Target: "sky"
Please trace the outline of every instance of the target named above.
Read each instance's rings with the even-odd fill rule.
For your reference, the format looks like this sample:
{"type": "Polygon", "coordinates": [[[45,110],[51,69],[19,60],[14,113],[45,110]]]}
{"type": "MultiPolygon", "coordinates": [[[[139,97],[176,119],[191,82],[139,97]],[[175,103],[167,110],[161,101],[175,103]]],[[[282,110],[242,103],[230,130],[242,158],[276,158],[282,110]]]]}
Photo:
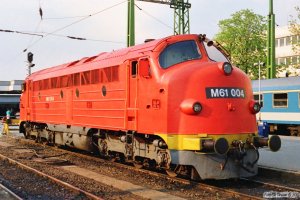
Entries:
{"type": "MultiPolygon", "coordinates": [[[[126,47],[127,15],[127,0],[31,0],[0,0],[0,30],[8,30],[38,34],[36,35],[29,35],[5,32],[0,32],[0,81],[23,80],[26,78],[28,72],[27,67],[27,53],[30,52],[34,53],[33,60],[34,65],[32,72],[87,57],[93,56],[103,52],[108,52],[126,47]],[[68,38],[67,36],[83,38],[88,40],[76,40],[68,38]],[[39,12],[40,7],[43,12],[43,18],[41,19],[39,12]]],[[[243,9],[251,9],[254,13],[267,16],[269,12],[269,0],[189,0],[192,5],[190,12],[190,25],[191,33],[199,34],[204,33],[211,39],[219,30],[218,23],[220,20],[230,18],[232,14],[243,9]]],[[[154,38],[162,38],[173,34],[173,24],[174,10],[167,5],[144,2],[136,0],[136,34],[136,44],[143,43],[145,39],[154,38]]],[[[295,7],[300,5],[300,0],[273,0],[276,24],[280,26],[287,26],[292,16],[296,17],[295,7]]]]}

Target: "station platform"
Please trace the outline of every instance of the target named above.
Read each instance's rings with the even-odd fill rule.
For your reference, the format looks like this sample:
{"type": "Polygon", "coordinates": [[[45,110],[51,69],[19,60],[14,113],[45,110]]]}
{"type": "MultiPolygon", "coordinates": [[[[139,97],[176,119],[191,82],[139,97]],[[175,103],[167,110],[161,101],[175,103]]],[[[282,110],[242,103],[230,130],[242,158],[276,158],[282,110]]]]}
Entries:
{"type": "Polygon", "coordinates": [[[281,149],[277,152],[273,152],[268,149],[261,149],[259,150],[260,154],[260,158],[258,162],[258,165],[266,168],[271,169],[288,172],[299,173],[300,175],[300,137],[288,136],[280,136],[282,143],[281,145],[281,149]]]}

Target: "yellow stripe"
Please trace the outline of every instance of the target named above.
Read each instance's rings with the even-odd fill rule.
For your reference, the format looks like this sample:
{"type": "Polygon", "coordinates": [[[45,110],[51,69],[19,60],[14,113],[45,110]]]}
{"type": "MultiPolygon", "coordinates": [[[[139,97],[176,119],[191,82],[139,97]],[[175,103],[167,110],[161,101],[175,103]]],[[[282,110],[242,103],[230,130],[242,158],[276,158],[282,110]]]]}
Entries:
{"type": "Polygon", "coordinates": [[[206,134],[190,134],[192,135],[171,134],[159,133],[155,135],[157,135],[161,137],[167,144],[168,145],[168,149],[179,150],[191,150],[198,151],[202,149],[202,140],[208,139],[212,139],[215,141],[220,138],[225,138],[228,142],[229,145],[231,145],[233,141],[241,141],[246,142],[247,140],[252,142],[254,136],[257,136],[257,133],[253,133],[233,134],[229,134],[225,135],[221,134],[216,135],[206,134]]]}

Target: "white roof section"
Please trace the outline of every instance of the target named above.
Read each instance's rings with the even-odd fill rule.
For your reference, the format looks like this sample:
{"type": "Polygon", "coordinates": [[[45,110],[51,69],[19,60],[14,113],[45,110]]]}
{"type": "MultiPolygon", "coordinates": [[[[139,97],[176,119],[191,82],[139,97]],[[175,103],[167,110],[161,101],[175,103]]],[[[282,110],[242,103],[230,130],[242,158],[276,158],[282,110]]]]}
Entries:
{"type": "Polygon", "coordinates": [[[275,32],[275,38],[278,38],[290,36],[292,35],[290,31],[288,26],[283,26],[281,27],[276,27],[275,32]]]}
{"type": "Polygon", "coordinates": [[[21,91],[23,80],[13,80],[11,81],[0,81],[0,93],[2,92],[17,91],[21,91]]]}

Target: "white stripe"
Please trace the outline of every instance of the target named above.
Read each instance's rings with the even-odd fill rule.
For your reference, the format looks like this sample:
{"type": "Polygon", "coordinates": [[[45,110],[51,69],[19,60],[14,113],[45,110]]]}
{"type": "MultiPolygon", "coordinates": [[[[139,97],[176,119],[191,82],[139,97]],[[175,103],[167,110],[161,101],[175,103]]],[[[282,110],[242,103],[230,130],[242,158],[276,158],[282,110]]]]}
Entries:
{"type": "Polygon", "coordinates": [[[259,120],[259,116],[261,120],[266,120],[266,121],[270,120],[279,121],[300,121],[300,113],[296,113],[280,112],[261,112],[256,115],[257,120],[259,120]]]}
{"type": "MultiPolygon", "coordinates": [[[[281,93],[296,92],[300,92],[300,90],[296,89],[294,90],[261,90],[261,94],[266,93],[281,93]]],[[[259,94],[259,91],[254,91],[256,92],[252,92],[255,94],[259,94]]]]}

